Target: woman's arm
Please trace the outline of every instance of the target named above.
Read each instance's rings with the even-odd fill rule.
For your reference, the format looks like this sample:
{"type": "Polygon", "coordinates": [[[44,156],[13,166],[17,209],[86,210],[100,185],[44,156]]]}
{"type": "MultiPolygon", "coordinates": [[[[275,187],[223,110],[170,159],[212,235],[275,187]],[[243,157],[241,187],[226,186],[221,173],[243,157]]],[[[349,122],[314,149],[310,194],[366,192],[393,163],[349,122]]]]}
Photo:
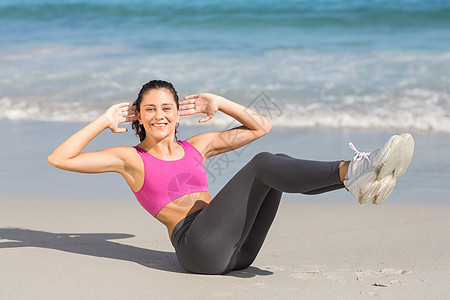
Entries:
{"type": "Polygon", "coordinates": [[[239,121],[243,125],[223,132],[210,132],[199,134],[188,139],[188,141],[196,147],[202,154],[205,159],[215,155],[236,149],[245,145],[265,135],[270,131],[272,124],[270,120],[253,110],[220,96],[207,93],[186,96],[184,101],[180,101],[181,109],[180,116],[191,115],[197,113],[204,113],[208,115],[198,121],[201,123],[205,122],[214,117],[215,113],[219,110],[239,121]]]}
{"type": "Polygon", "coordinates": [[[127,128],[118,128],[119,124],[135,120],[134,113],[134,107],[130,107],[130,103],[122,103],[110,107],[106,112],[91,123],[74,134],[57,147],[48,157],[49,163],[58,168],[71,171],[86,173],[92,173],[109,172],[113,171],[120,172],[124,167],[124,161],[121,154],[124,147],[111,148],[94,152],[81,153],[85,146],[101,132],[107,128],[116,133],[126,132],[127,128]]]}

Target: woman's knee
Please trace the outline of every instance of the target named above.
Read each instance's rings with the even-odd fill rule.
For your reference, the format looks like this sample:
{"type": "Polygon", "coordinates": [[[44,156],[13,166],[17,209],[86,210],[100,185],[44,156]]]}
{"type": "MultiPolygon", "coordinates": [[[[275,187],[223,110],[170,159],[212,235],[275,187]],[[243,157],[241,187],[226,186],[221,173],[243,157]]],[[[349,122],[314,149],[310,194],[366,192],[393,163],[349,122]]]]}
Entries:
{"type": "Polygon", "coordinates": [[[266,166],[270,163],[275,155],[269,152],[260,152],[254,156],[250,162],[250,166],[251,164],[255,170],[260,170],[266,166]]]}
{"type": "Polygon", "coordinates": [[[285,157],[289,158],[291,157],[283,153],[278,153],[274,154],[269,152],[260,152],[253,157],[252,162],[255,164],[259,165],[263,165],[269,162],[275,161],[280,157],[285,157]]]}
{"type": "Polygon", "coordinates": [[[253,157],[252,161],[261,162],[268,161],[266,160],[273,158],[271,157],[275,156],[275,155],[269,152],[260,152],[253,157]]]}
{"type": "Polygon", "coordinates": [[[275,155],[277,156],[290,158],[292,157],[288,155],[283,153],[276,153],[275,155]]]}

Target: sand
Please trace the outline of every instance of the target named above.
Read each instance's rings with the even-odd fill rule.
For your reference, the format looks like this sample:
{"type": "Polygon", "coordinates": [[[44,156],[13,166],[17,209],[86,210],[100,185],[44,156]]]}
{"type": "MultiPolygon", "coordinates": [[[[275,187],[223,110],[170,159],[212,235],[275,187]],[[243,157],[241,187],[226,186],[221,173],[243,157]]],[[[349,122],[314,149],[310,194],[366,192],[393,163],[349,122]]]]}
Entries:
{"type": "Polygon", "coordinates": [[[139,299],[160,298],[207,299],[216,298],[261,299],[362,299],[372,297],[384,299],[446,299],[450,293],[450,263],[448,251],[450,247],[450,206],[444,205],[404,204],[360,205],[352,201],[342,204],[321,203],[320,199],[283,202],[273,226],[257,259],[250,268],[223,276],[196,275],[187,273],[179,266],[164,227],[151,217],[135,202],[112,201],[106,202],[28,198],[1,197],[0,202],[0,299],[139,299]]]}
{"type": "MultiPolygon", "coordinates": [[[[178,264],[165,229],[140,206],[122,179],[116,174],[89,175],[70,173],[52,168],[45,159],[58,143],[84,125],[75,123],[15,122],[2,120],[0,134],[1,146],[0,189],[0,299],[171,299],[175,298],[192,299],[230,298],[243,299],[364,299],[374,297],[384,299],[447,299],[450,294],[450,203],[449,199],[450,161],[448,134],[430,133],[413,133],[416,143],[416,152],[411,166],[398,182],[395,190],[382,206],[360,205],[344,190],[313,196],[284,194],[278,215],[256,260],[250,268],[223,276],[194,275],[184,272],[178,264]]],[[[351,141],[363,152],[381,145],[394,132],[342,130],[316,130],[273,128],[271,133],[242,151],[231,152],[208,165],[211,194],[215,194],[239,168],[260,151],[282,152],[299,158],[331,160],[351,158],[353,154],[346,144],[351,141]]],[[[137,143],[133,134],[119,135],[103,132],[88,148],[93,150],[116,145],[133,145],[137,143]]],[[[199,126],[194,128],[180,127],[180,139],[211,129],[199,126]]]]}

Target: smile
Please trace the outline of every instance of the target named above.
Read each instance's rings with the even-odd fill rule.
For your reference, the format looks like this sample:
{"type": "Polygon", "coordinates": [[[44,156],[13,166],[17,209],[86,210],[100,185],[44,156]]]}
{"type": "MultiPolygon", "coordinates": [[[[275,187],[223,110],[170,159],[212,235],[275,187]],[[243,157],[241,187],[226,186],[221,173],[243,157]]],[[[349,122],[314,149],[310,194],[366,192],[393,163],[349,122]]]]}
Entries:
{"type": "Polygon", "coordinates": [[[165,128],[167,125],[167,123],[155,123],[151,125],[159,129],[165,128]]]}

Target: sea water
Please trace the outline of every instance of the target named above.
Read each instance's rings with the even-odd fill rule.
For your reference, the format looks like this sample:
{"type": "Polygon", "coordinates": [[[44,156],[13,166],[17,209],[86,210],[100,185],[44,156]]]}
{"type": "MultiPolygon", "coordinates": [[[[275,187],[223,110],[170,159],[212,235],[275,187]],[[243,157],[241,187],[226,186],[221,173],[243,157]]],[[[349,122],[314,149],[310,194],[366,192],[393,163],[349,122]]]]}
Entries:
{"type": "MultiPolygon", "coordinates": [[[[276,0],[189,0],[156,1],[136,0],[1,0],[0,5],[0,120],[24,120],[85,122],[93,119],[113,103],[134,100],[142,84],[152,79],[163,79],[173,83],[181,96],[199,92],[217,93],[247,106],[272,108],[270,116],[277,127],[322,128],[351,128],[450,132],[450,1],[426,0],[330,0],[326,1],[276,0]]],[[[230,120],[220,114],[208,124],[225,127],[230,120]]],[[[184,125],[195,123],[198,118],[183,118],[184,125]]]]}
{"type": "MultiPolygon", "coordinates": [[[[409,169],[399,181],[389,201],[448,201],[450,173],[449,135],[450,127],[450,1],[424,0],[331,0],[327,1],[225,0],[155,1],[133,0],[1,0],[0,9],[0,195],[29,195],[33,197],[74,197],[80,199],[131,199],[135,197],[118,174],[82,175],[53,169],[45,158],[60,142],[115,103],[134,100],[142,84],[152,79],[163,79],[173,82],[181,97],[198,92],[214,92],[266,114],[275,125],[271,133],[247,147],[216,157],[206,165],[212,196],[254,155],[259,151],[283,152],[295,157],[322,160],[351,159],[353,153],[346,145],[350,140],[362,151],[370,151],[383,144],[392,133],[411,131],[416,139],[416,153],[409,169]]],[[[233,123],[222,114],[217,114],[213,121],[192,127],[201,116],[182,117],[179,136],[182,140],[200,131],[226,129],[233,123]]],[[[87,147],[87,151],[112,146],[137,144],[138,140],[132,133],[117,135],[105,131],[87,147]]],[[[348,194],[339,191],[318,196],[322,199],[353,201],[348,194]]],[[[296,199],[299,195],[285,195],[296,199]]]]}

